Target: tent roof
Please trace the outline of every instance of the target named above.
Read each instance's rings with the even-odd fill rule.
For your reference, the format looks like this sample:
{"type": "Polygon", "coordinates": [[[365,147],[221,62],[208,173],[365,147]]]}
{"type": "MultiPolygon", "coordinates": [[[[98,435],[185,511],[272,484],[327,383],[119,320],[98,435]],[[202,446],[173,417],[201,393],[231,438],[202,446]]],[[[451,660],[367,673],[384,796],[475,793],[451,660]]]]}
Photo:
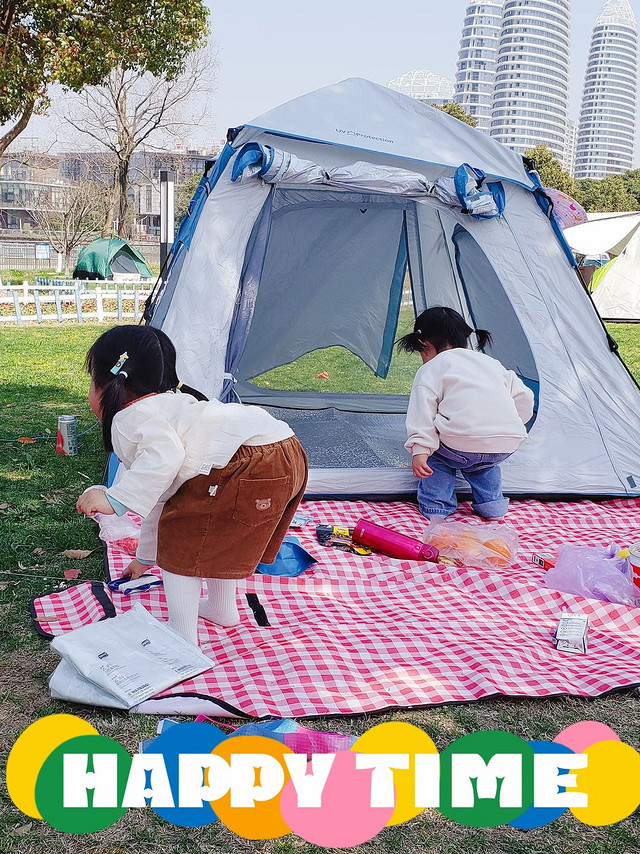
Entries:
{"type": "Polygon", "coordinates": [[[246,126],[279,135],[386,154],[395,157],[455,168],[466,162],[493,177],[521,184],[530,189],[535,187],[525,169],[520,155],[478,130],[426,104],[383,86],[361,78],[351,78],[331,86],[327,86],[287,102],[248,122],[246,126]]]}
{"type": "Polygon", "coordinates": [[[588,214],[589,222],[565,230],[564,234],[572,250],[582,255],[596,255],[606,253],[616,256],[620,254],[628,244],[640,225],[640,212],[622,212],[624,213],[588,214]]]}

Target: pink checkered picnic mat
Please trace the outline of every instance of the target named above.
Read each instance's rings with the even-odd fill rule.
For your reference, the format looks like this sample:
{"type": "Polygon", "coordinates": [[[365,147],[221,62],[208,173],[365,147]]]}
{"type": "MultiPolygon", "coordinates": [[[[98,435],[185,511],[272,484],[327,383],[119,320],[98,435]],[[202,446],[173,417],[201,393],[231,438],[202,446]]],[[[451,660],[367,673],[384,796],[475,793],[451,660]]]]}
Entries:
{"type": "MultiPolygon", "coordinates": [[[[160,695],[179,704],[181,697],[219,699],[248,715],[292,717],[369,713],[377,710],[475,700],[497,694],[519,697],[542,697],[562,694],[593,696],[640,683],[640,610],[576,598],[544,588],[541,571],[530,563],[532,550],[552,551],[562,543],[593,544],[640,541],[640,500],[617,500],[608,502],[544,503],[533,501],[514,502],[507,519],[520,533],[520,562],[508,569],[487,571],[470,568],[445,568],[379,556],[360,557],[317,545],[313,525],[296,535],[321,562],[298,579],[256,575],[240,584],[241,625],[232,629],[221,629],[200,621],[200,646],[214,663],[213,669],[160,695]],[[590,614],[589,651],[582,657],[558,653],[550,641],[564,606],[575,607],[590,614]],[[259,606],[252,609],[245,594],[255,594],[270,625],[258,625],[259,606]]],[[[418,537],[427,524],[411,503],[307,502],[304,507],[317,523],[354,525],[360,517],[418,537]]],[[[55,635],[104,617],[104,605],[95,604],[86,584],[36,600],[34,611],[42,629],[55,635]]],[[[117,613],[131,606],[135,595],[159,620],[167,617],[162,588],[128,596],[108,593],[117,613]]],[[[116,549],[108,550],[111,575],[117,576],[131,558],[116,549]]],[[[463,504],[457,518],[473,521],[468,506],[463,504]]]]}

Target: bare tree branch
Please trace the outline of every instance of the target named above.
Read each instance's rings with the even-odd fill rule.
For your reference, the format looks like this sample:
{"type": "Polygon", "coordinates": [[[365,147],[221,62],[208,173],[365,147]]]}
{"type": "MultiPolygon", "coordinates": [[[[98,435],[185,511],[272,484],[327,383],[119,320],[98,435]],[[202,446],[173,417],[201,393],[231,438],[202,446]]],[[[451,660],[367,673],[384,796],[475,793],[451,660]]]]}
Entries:
{"type": "Polygon", "coordinates": [[[127,238],[131,236],[131,215],[129,194],[131,158],[137,149],[161,138],[184,136],[202,125],[206,113],[201,104],[209,99],[215,87],[217,60],[214,52],[208,47],[192,53],[183,74],[172,77],[155,77],[149,74],[115,68],[103,86],[86,88],[81,95],[68,97],[64,120],[77,131],[113,154],[114,217],[118,222],[118,235],[127,238]]]}

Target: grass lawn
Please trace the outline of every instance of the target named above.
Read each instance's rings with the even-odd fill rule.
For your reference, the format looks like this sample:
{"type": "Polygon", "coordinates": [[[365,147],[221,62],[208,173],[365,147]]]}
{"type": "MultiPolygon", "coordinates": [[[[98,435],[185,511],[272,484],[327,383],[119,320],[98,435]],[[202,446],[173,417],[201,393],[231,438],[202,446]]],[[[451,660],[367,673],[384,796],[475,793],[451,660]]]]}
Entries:
{"type": "MultiPolygon", "coordinates": [[[[64,568],[82,568],[82,580],[103,578],[102,561],[95,525],[74,513],[75,499],[87,485],[101,481],[105,460],[98,429],[80,438],[80,456],[69,459],[56,454],[53,439],[28,445],[0,442],[0,746],[0,777],[9,749],[22,730],[39,717],[52,713],[75,712],[134,753],[139,740],[155,733],[156,718],[70,706],[49,700],[45,686],[58,659],[30,627],[29,599],[64,583],[64,568]],[[68,561],[59,553],[68,548],[97,549],[84,561],[68,561]]],[[[0,333],[0,438],[55,435],[58,414],[76,414],[80,432],[95,422],[85,401],[89,382],[83,368],[84,354],[101,327],[57,326],[4,327],[0,333]]],[[[370,718],[347,718],[314,721],[311,726],[359,734],[382,720],[410,721],[426,730],[441,749],[458,737],[472,731],[499,728],[528,739],[552,737],[566,725],[585,719],[599,720],[613,727],[624,740],[639,748],[638,698],[627,692],[592,701],[568,698],[527,701],[497,699],[428,710],[384,714],[370,718]]],[[[9,802],[3,785],[0,791],[0,852],[50,852],[54,854],[122,854],[126,852],[263,852],[267,854],[315,854],[321,850],[292,837],[257,843],[242,841],[219,825],[197,830],[175,828],[148,812],[132,811],[111,829],[86,837],[66,836],[22,815],[9,802]]],[[[590,829],[565,816],[547,828],[526,833],[508,828],[485,830],[460,827],[430,811],[407,825],[388,829],[358,850],[374,853],[431,851],[435,854],[456,854],[460,851],[514,854],[627,854],[640,851],[640,819],[636,816],[612,827],[590,829]]],[[[262,383],[332,390],[377,390],[381,383],[344,351],[335,349],[301,359],[262,378],[262,383]],[[326,369],[330,380],[316,380],[316,375],[326,369]]],[[[640,324],[611,328],[629,365],[640,379],[640,324]]],[[[395,358],[390,373],[390,391],[406,392],[419,362],[416,357],[395,358]]]]}

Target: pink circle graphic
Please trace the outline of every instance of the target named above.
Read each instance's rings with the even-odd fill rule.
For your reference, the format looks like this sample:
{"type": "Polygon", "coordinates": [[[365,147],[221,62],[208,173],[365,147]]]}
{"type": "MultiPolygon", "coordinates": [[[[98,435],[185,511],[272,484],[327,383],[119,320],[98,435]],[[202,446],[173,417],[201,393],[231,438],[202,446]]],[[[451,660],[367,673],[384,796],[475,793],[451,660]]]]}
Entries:
{"type": "Polygon", "coordinates": [[[292,781],[288,781],[281,794],[280,804],[283,819],[293,832],[306,841],[327,848],[347,848],[369,841],[384,828],[394,812],[394,807],[370,807],[372,770],[356,770],[356,753],[350,752],[337,753],[323,792],[321,807],[299,807],[297,794],[292,781]]]}
{"type": "Polygon", "coordinates": [[[575,753],[581,753],[594,744],[604,741],[620,741],[619,736],[608,726],[599,722],[591,721],[584,721],[571,725],[559,733],[552,741],[564,745],[570,749],[575,753]]]}

